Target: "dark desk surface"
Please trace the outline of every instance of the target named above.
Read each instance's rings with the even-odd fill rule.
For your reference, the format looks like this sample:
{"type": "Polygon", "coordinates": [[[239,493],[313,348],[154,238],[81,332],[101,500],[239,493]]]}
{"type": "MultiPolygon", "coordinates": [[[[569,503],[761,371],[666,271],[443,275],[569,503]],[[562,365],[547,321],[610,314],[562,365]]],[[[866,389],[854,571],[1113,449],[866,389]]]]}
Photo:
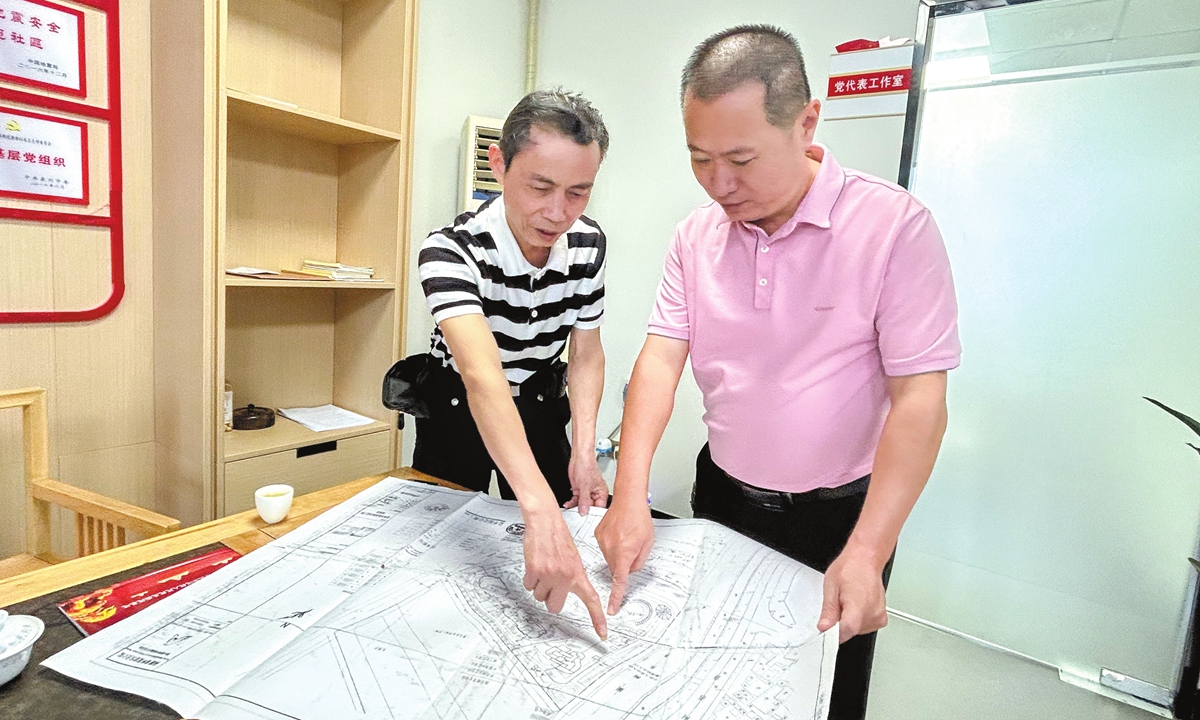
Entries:
{"type": "Polygon", "coordinates": [[[159,720],[180,718],[170,708],[139,696],[113,691],[82,683],[39,666],[43,660],[81,640],[85,636],[58,610],[58,604],[101,587],[137,577],[219,548],[222,544],[213,544],[196,549],[10,606],[8,610],[11,614],[34,615],[46,624],[45,633],[35,645],[29,664],[20,676],[0,688],[0,718],[7,720],[104,720],[111,718],[125,720],[159,720]]]}

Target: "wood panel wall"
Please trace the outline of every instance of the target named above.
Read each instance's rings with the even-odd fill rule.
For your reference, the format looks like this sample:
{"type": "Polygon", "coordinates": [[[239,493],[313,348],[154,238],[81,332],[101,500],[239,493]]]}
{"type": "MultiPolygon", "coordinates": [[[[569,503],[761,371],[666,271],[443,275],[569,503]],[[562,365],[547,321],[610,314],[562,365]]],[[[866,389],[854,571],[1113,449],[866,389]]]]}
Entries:
{"type": "MultiPolygon", "coordinates": [[[[153,337],[153,258],[151,228],[150,0],[121,0],[122,74],[126,295],[114,312],[94,322],[58,325],[0,325],[0,388],[39,386],[48,388],[51,438],[51,472],[58,480],[155,510],[155,444],[153,337]]],[[[0,224],[0,305],[16,309],[75,309],[96,304],[108,294],[107,230],[4,222],[0,224]]],[[[20,416],[15,410],[0,412],[0,558],[21,552],[24,532],[20,416]]],[[[92,73],[104,63],[103,25],[89,19],[89,89],[95,89],[90,100],[103,99],[104,81],[92,73]]],[[[73,555],[74,532],[71,525],[61,521],[55,529],[57,553],[73,555]]],[[[107,161],[100,163],[102,181],[93,174],[93,196],[107,188],[107,161]]],[[[106,151],[99,142],[92,150],[94,158],[106,151]]]]}

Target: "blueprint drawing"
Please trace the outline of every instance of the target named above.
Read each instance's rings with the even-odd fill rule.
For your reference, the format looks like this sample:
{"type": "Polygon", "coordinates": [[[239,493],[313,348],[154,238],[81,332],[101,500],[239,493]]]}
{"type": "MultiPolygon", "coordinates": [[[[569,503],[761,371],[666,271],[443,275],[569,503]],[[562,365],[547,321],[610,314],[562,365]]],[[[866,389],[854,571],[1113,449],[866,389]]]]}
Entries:
{"type": "MultiPolygon", "coordinates": [[[[391,478],[155,605],[49,658],[44,665],[78,680],[151,698],[198,720],[300,720],[334,718],[379,718],[383,720],[552,720],[825,719],[837,648],[837,628],[820,635],[815,629],[822,598],[822,575],[716,523],[697,520],[656,521],[656,543],[644,569],[633,576],[622,611],[609,618],[608,640],[597,639],[584,604],[572,595],[560,615],[548,613],[523,587],[523,525],[517,503],[391,478]]],[[[593,535],[603,511],[563,513],[600,597],[607,598],[612,581],[593,535]]]]}

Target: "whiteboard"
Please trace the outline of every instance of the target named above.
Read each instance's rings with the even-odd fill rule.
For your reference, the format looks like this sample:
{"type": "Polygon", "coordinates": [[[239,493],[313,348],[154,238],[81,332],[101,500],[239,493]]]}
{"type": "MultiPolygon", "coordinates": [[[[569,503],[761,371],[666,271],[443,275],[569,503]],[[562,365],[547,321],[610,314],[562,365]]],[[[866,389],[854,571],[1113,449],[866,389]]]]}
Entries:
{"type": "Polygon", "coordinates": [[[1200,508],[1200,459],[1183,441],[1195,439],[1185,427],[1141,398],[1145,394],[1200,417],[1200,81],[1200,67],[1160,67],[1137,71],[927,91],[911,189],[931,209],[945,237],[959,296],[963,362],[949,377],[949,427],[935,472],[902,535],[888,603],[896,609],[1013,650],[1093,680],[1104,667],[1173,689],[1189,612],[1200,508]]]}

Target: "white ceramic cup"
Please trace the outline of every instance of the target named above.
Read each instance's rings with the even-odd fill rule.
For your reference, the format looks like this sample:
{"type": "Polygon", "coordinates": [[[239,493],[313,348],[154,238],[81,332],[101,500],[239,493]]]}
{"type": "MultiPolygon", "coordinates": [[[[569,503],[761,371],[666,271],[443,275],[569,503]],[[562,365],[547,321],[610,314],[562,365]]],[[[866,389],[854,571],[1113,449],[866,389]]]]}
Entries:
{"type": "Polygon", "coordinates": [[[263,486],[255,491],[255,506],[261,518],[268,524],[278,523],[286,517],[291,508],[295,491],[292,486],[281,484],[263,486]]]}

